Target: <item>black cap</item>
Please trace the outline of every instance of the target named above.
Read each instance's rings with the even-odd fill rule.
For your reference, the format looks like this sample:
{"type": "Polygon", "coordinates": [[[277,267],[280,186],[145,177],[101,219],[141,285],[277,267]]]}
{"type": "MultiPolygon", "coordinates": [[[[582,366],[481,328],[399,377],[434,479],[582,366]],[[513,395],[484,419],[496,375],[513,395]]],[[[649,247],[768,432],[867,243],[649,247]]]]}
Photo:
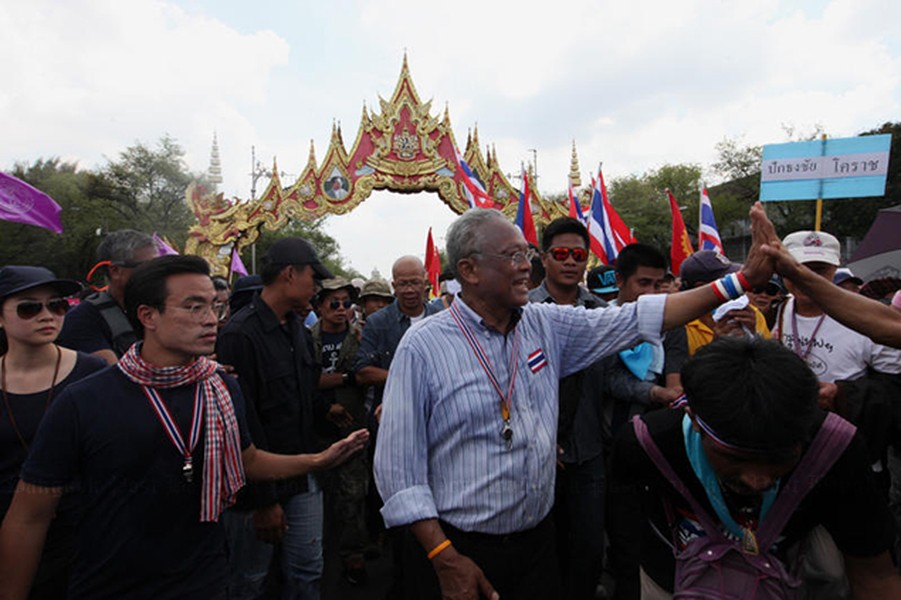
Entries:
{"type": "Polygon", "coordinates": [[[619,290],[616,284],[616,276],[615,267],[608,265],[601,265],[590,270],[586,278],[586,285],[591,292],[602,294],[618,292],[619,290]]]}
{"type": "Polygon", "coordinates": [[[80,284],[73,280],[58,279],[50,270],[43,267],[31,266],[7,266],[0,269],[0,302],[12,295],[38,287],[45,286],[50,286],[55,288],[62,297],[69,296],[78,293],[81,289],[80,284]]]}
{"type": "Polygon", "coordinates": [[[297,237],[286,237],[277,241],[271,246],[264,259],[267,264],[280,266],[299,265],[307,264],[313,267],[316,279],[329,279],[335,277],[319,259],[313,247],[306,241],[297,237]]]}
{"type": "Polygon", "coordinates": [[[714,281],[726,275],[740,270],[741,265],[731,262],[724,256],[712,250],[703,250],[694,253],[683,261],[680,268],[680,275],[684,284],[693,284],[698,282],[707,283],[714,281]]]}

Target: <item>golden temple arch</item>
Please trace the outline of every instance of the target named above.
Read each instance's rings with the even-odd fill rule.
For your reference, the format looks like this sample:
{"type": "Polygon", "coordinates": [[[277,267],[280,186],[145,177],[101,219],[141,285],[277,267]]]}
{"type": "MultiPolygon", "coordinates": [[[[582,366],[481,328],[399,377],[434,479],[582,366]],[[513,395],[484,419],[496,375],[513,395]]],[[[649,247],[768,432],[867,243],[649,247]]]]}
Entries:
{"type": "MultiPolygon", "coordinates": [[[[333,124],[330,143],[323,162],[317,166],[312,140],[307,164],[295,182],[285,189],[280,183],[277,165],[273,164],[272,177],[260,198],[251,202],[228,200],[193,183],[186,192],[186,199],[198,220],[190,229],[184,252],[205,257],[217,274],[228,274],[231,255],[256,241],[263,226],[274,231],[286,225],[290,219],[313,219],[327,215],[348,213],[369,197],[373,190],[387,190],[400,193],[435,192],[450,209],[460,214],[469,207],[457,166],[456,143],[447,106],[441,119],[431,114],[432,100],[422,103],[413,84],[405,54],[396,88],[389,101],[379,97],[379,114],[367,110],[365,104],[356,138],[350,152],[345,149],[340,126],[333,124]]],[[[518,208],[519,190],[513,187],[499,166],[495,149],[489,148],[482,155],[477,128],[468,137],[463,158],[481,182],[497,208],[513,219],[518,208]]],[[[537,226],[568,213],[566,205],[544,199],[537,191],[531,169],[525,175],[530,178],[533,215],[537,226]]],[[[578,179],[578,168],[573,147],[573,171],[578,179]]]]}

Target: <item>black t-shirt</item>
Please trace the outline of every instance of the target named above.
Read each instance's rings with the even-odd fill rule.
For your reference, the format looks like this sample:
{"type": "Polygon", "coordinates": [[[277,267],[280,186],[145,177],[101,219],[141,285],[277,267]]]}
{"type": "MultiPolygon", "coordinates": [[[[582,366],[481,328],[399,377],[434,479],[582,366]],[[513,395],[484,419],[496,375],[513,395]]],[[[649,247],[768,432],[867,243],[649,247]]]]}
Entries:
{"type": "MultiPolygon", "coordinates": [[[[225,534],[221,524],[199,522],[202,477],[196,476],[191,484],[182,476],[183,457],[168,438],[145,395],[117,368],[110,368],[69,386],[53,403],[36,436],[30,456],[23,467],[21,477],[29,483],[50,487],[75,485],[81,489],[85,506],[77,534],[77,556],[70,582],[69,598],[223,598],[226,582],[225,534]]],[[[184,436],[189,431],[194,398],[194,385],[158,390],[184,436]]],[[[223,376],[234,403],[243,449],[251,443],[245,424],[243,399],[234,378],[223,376]]],[[[204,430],[193,454],[195,473],[203,473],[204,430]]]]}
{"type": "MultiPolygon", "coordinates": [[[[5,403],[0,408],[0,521],[6,513],[19,478],[19,473],[26,456],[26,451],[12,426],[5,403]]],[[[27,445],[31,446],[39,424],[44,417],[49,389],[31,394],[18,394],[7,392],[6,396],[13,413],[17,427],[27,445]]],[[[107,364],[102,358],[79,352],[72,371],[54,386],[52,401],[59,397],[66,387],[94,372],[106,368],[107,364]]]]}
{"type": "MultiPolygon", "coordinates": [[[[87,301],[82,301],[66,315],[63,324],[58,341],[61,346],[88,353],[94,353],[101,350],[109,350],[114,352],[117,356],[121,356],[121,352],[115,348],[112,331],[97,306],[87,301]]],[[[138,339],[132,332],[131,336],[122,343],[130,343],[138,339]]]]}
{"type": "MultiPolygon", "coordinates": [[[[894,525],[883,495],[878,488],[867,463],[865,445],[858,434],[829,471],[807,495],[788,522],[775,552],[779,555],[818,525],[824,525],[843,554],[856,557],[872,557],[887,551],[894,540],[894,525]]],[[[672,590],[674,574],[673,539],[661,499],[669,502],[684,534],[691,531],[693,513],[688,504],[662,476],[638,442],[632,426],[624,426],[616,440],[612,459],[610,487],[619,492],[618,504],[630,504],[624,492],[631,490],[636,510],[611,505],[611,539],[641,535],[641,568],[665,590],[672,590]]],[[[655,442],[694,497],[713,519],[717,517],[686,455],[682,428],[683,411],[679,410],[660,410],[643,417],[655,442]]]]}

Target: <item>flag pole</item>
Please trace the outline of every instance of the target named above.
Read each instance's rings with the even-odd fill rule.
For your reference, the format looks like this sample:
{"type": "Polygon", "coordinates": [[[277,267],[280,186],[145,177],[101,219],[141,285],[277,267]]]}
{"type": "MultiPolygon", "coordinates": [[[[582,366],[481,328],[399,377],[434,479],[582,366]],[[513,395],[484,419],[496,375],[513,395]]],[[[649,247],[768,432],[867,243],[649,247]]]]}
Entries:
{"type": "Polygon", "coordinates": [[[701,235],[703,219],[703,199],[704,183],[700,178],[698,181],[699,204],[698,219],[698,251],[701,251],[703,249],[702,244],[702,239],[701,235]]]}
{"type": "MultiPolygon", "coordinates": [[[[823,201],[821,197],[818,197],[816,202],[815,221],[815,231],[820,232],[821,228],[823,205],[823,201]]],[[[822,144],[825,151],[825,142],[828,136],[824,133],[821,138],[824,143],[822,144]]],[[[820,189],[822,192],[822,179],[820,185],[820,189]]]]}

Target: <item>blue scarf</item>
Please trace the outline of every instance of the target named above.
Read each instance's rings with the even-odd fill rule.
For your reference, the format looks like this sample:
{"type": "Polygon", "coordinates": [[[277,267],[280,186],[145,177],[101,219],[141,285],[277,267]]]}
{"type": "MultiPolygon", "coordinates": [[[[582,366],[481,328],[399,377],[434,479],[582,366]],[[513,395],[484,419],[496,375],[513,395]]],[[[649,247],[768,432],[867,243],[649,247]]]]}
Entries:
{"type": "MultiPolygon", "coordinates": [[[[732,516],[724,499],[718,478],[703,449],[701,441],[701,434],[693,429],[689,415],[685,414],[682,424],[686,451],[693,470],[705,489],[708,499],[720,521],[730,533],[740,540],[745,539],[743,529],[732,516]]],[[[780,483],[778,480],[773,487],[764,492],[758,522],[761,523],[771,508],[777,495],[780,483]]]]}

